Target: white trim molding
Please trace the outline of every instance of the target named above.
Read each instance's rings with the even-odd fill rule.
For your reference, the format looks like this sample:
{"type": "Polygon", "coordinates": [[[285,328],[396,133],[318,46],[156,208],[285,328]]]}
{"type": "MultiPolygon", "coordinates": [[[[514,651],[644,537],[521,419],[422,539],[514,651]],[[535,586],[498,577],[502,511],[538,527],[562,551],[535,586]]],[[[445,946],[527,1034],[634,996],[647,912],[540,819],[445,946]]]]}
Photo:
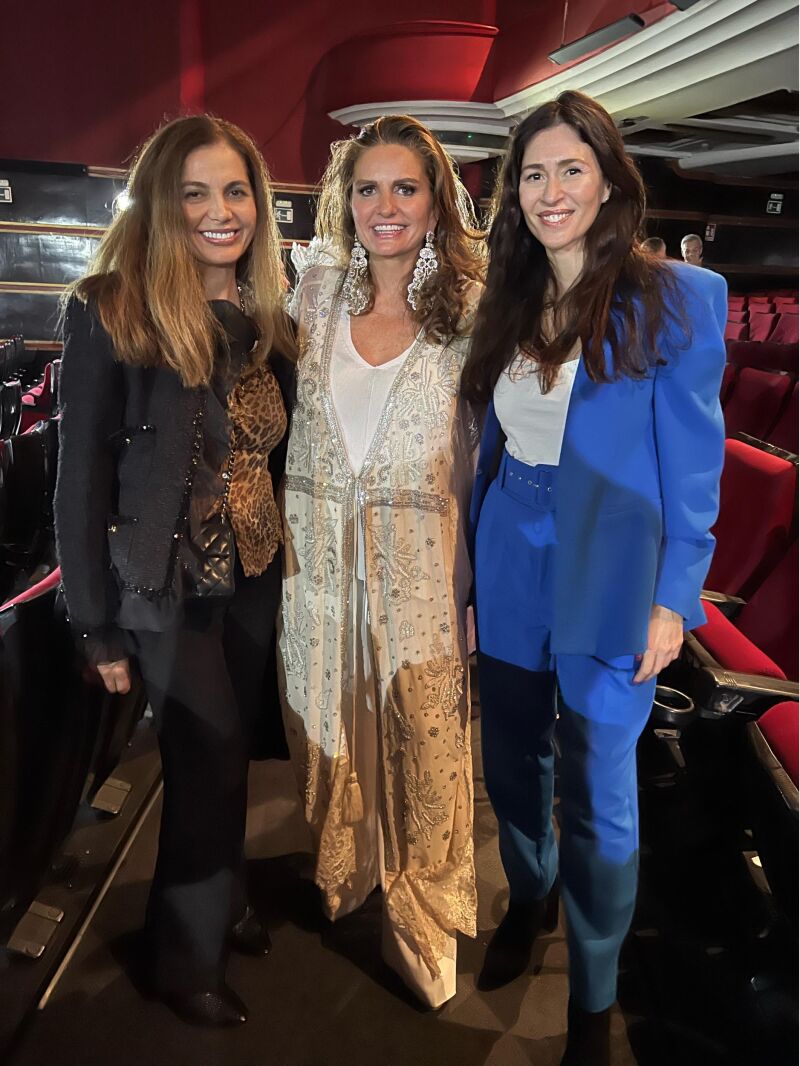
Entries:
{"type": "Polygon", "coordinates": [[[632,37],[579,64],[497,102],[497,106],[512,120],[520,120],[528,112],[567,89],[578,89],[599,100],[616,119],[631,118],[671,122],[733,104],[780,89],[798,89],[798,29],[796,0],[702,0],[685,11],[675,11],[632,37]]]}
{"type": "MultiPolygon", "coordinates": [[[[429,126],[458,161],[470,162],[504,154],[505,147],[495,139],[505,137],[528,112],[567,89],[582,90],[602,103],[620,125],[624,137],[684,122],[695,127],[753,133],[755,140],[796,142],[797,124],[758,116],[731,119],[697,117],[719,109],[731,107],[767,93],[798,89],[798,29],[796,0],[700,0],[685,11],[676,10],[631,37],[590,58],[494,103],[438,100],[402,100],[358,104],[331,112],[329,116],[346,126],[361,126],[382,114],[411,114],[429,126]],[[469,143],[448,143],[447,133],[470,134],[469,143]]],[[[682,159],[693,156],[697,146],[684,146],[679,140],[673,144],[627,143],[630,154],[682,159]]],[[[740,146],[757,157],[759,145],[740,146]]]]}
{"type": "Polygon", "coordinates": [[[503,154],[505,149],[500,145],[482,142],[483,137],[508,138],[512,124],[496,104],[465,101],[417,100],[376,102],[356,105],[330,112],[330,117],[346,126],[362,126],[382,115],[408,114],[418,119],[436,133],[444,135],[441,139],[445,148],[458,162],[472,162],[503,154]],[[474,143],[469,145],[448,143],[446,133],[465,133],[474,138],[474,143]]]}

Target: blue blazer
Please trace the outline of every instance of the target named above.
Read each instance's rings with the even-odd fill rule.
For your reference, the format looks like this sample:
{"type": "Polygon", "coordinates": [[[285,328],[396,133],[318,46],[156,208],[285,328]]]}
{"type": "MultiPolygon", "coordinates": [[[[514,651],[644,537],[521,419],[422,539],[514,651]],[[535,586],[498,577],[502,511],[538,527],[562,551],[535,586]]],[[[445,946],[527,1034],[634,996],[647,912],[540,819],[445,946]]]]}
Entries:
{"type": "MultiPolygon", "coordinates": [[[[683,615],[685,628],[694,628],[705,621],[699,598],[716,541],[709,531],[717,516],[720,477],[724,454],[724,431],[719,395],[725,360],[724,328],[727,316],[727,286],[720,274],[681,263],[670,263],[678,283],[681,307],[692,329],[688,348],[677,327],[666,325],[657,345],[668,365],[653,367],[644,379],[622,378],[605,383],[592,383],[581,358],[571,396],[559,467],[551,652],[595,655],[605,660],[646,650],[650,607],[657,603],[683,615]]],[[[470,509],[472,542],[485,495],[496,474],[506,439],[491,403],[484,424],[470,509]]],[[[612,374],[611,352],[606,344],[607,367],[612,374]]]]}

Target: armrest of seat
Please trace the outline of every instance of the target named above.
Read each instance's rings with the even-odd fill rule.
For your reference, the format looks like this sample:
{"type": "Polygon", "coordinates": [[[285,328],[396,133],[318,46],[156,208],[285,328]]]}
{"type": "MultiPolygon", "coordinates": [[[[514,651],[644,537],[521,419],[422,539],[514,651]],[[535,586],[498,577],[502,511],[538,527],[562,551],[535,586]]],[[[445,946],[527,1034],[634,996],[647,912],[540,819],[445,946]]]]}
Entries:
{"type": "Polygon", "coordinates": [[[800,460],[797,455],[767,441],[763,441],[741,431],[734,434],[734,439],[739,440],[763,452],[777,456],[786,460],[792,463],[796,466],[800,465],[800,460]]]}
{"type": "Polygon", "coordinates": [[[779,796],[786,805],[788,810],[796,815],[798,811],[798,788],[783,765],[776,756],[769,742],[760,729],[756,721],[749,721],[746,726],[751,750],[762,769],[772,781],[779,796]]]}
{"type": "Polygon", "coordinates": [[[702,665],[698,671],[696,683],[692,693],[702,718],[724,718],[733,712],[748,718],[757,718],[776,702],[789,699],[798,700],[800,696],[800,687],[797,682],[765,677],[761,675],[738,673],[732,672],[718,665],[702,665]]]}
{"type": "Polygon", "coordinates": [[[719,592],[713,590],[703,589],[701,593],[701,599],[714,604],[727,619],[732,620],[741,608],[747,602],[743,598],[719,592]]]}

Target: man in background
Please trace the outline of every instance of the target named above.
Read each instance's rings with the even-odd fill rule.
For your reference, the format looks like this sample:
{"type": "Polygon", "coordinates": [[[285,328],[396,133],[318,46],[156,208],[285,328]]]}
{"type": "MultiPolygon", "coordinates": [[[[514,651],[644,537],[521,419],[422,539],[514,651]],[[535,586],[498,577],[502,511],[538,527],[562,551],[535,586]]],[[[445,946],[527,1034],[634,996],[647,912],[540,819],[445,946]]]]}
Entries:
{"type": "Polygon", "coordinates": [[[681,241],[681,250],[682,256],[685,262],[696,266],[703,266],[703,255],[704,249],[703,242],[700,236],[696,234],[686,234],[681,241]]]}
{"type": "Polygon", "coordinates": [[[659,237],[649,237],[642,242],[642,248],[649,252],[659,259],[667,259],[666,243],[659,237]]]}

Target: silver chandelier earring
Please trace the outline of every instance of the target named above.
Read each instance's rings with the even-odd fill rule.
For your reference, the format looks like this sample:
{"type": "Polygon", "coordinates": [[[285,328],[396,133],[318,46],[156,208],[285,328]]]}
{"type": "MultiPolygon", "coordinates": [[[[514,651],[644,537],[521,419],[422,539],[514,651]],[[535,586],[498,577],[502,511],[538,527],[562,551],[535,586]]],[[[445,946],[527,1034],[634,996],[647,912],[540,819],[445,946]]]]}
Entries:
{"type": "Polygon", "coordinates": [[[369,294],[367,282],[368,265],[367,254],[357,237],[355,237],[350,257],[350,262],[345,279],[342,292],[350,313],[357,316],[364,312],[369,302],[369,294]]]}
{"type": "Polygon", "coordinates": [[[412,309],[416,311],[418,307],[419,296],[423,287],[429,279],[435,275],[439,266],[434,246],[434,232],[429,230],[426,234],[425,244],[421,249],[416,263],[411,281],[407,288],[408,293],[407,300],[412,309]]]}

